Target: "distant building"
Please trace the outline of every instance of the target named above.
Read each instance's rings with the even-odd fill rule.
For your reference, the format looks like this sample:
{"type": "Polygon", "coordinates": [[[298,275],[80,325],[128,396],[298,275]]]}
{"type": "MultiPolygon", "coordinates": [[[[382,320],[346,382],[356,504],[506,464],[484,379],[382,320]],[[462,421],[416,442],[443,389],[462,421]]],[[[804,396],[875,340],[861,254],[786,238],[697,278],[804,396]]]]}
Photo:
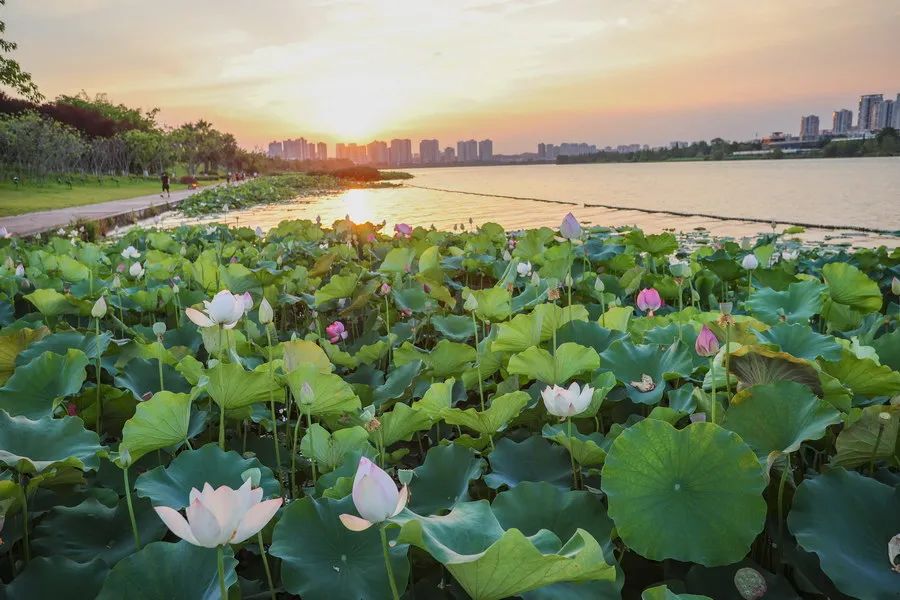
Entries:
{"type": "Polygon", "coordinates": [[[316,156],[318,160],[327,160],[328,157],[327,152],[327,144],[323,142],[316,143],[316,156]]]}
{"type": "Polygon", "coordinates": [[[547,148],[545,143],[539,143],[538,146],[538,150],[537,154],[539,158],[546,158],[547,156],[547,148]]]}
{"type": "Polygon", "coordinates": [[[819,138],[819,117],[816,115],[809,115],[807,116],[802,116],[799,136],[801,140],[807,140],[819,138]]]}
{"type": "Polygon", "coordinates": [[[392,139],[390,145],[389,163],[393,165],[406,164],[412,164],[412,151],[411,140],[407,139],[392,139]]]}
{"type": "Polygon", "coordinates": [[[848,133],[852,128],[852,124],[853,114],[851,110],[847,109],[839,109],[841,110],[834,111],[832,117],[832,134],[836,135],[848,133]]]}
{"type": "Polygon", "coordinates": [[[478,160],[478,145],[476,140],[472,139],[467,141],[457,141],[457,147],[456,154],[458,162],[473,162],[478,160]]]}
{"type": "Polygon", "coordinates": [[[690,144],[689,142],[683,141],[670,141],[669,144],[668,148],[671,149],[687,148],[690,144]]]}
{"type": "Polygon", "coordinates": [[[442,157],[442,161],[449,163],[456,162],[456,156],[455,152],[453,148],[448,146],[444,149],[442,157]]]}
{"type": "Polygon", "coordinates": [[[485,162],[491,161],[493,158],[493,145],[492,140],[488,139],[484,139],[478,143],[478,160],[485,162]]]}
{"type": "Polygon", "coordinates": [[[357,164],[362,164],[368,162],[369,160],[366,146],[365,146],[352,143],[347,145],[346,150],[347,154],[346,158],[357,164]]]}
{"type": "Polygon", "coordinates": [[[280,158],[284,155],[282,142],[278,141],[274,141],[269,143],[268,147],[268,151],[267,155],[272,158],[280,158]]]}
{"type": "Polygon", "coordinates": [[[390,157],[387,143],[383,141],[375,140],[366,145],[365,149],[369,162],[376,165],[385,164],[389,164],[390,157]]]}
{"type": "Polygon", "coordinates": [[[883,100],[883,94],[870,94],[860,96],[858,111],[858,129],[861,131],[867,131],[875,128],[875,120],[877,107],[883,100]]]}
{"type": "Polygon", "coordinates": [[[346,149],[346,145],[343,143],[337,143],[335,148],[335,157],[338,159],[350,159],[346,149]]]}
{"type": "Polygon", "coordinates": [[[434,164],[440,162],[441,156],[440,148],[438,140],[434,139],[420,140],[419,149],[420,160],[422,164],[434,164]]]}
{"type": "Polygon", "coordinates": [[[883,101],[876,106],[874,120],[874,128],[881,129],[892,126],[894,122],[893,113],[897,110],[897,106],[894,100],[887,99],[883,101]]]}
{"type": "Polygon", "coordinates": [[[898,93],[896,99],[894,103],[893,116],[893,122],[892,126],[896,129],[900,130],[900,93],[898,93]]]}

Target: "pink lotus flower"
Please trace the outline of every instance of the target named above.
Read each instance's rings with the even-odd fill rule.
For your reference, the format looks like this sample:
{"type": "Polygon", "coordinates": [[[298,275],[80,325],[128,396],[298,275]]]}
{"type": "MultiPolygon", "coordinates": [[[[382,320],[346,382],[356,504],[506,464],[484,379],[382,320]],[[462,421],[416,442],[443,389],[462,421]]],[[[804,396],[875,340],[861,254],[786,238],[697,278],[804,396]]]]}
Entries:
{"type": "Polygon", "coordinates": [[[410,225],[403,223],[397,223],[394,228],[395,233],[400,237],[410,237],[412,233],[413,229],[410,225]]]}
{"type": "Polygon", "coordinates": [[[391,291],[391,286],[387,283],[386,282],[381,285],[380,289],[380,293],[383,295],[388,295],[391,291]]]}
{"type": "Polygon", "coordinates": [[[346,340],[349,335],[343,323],[339,321],[335,321],[330,325],[326,327],[326,333],[329,337],[330,342],[334,344],[338,343],[342,340],[346,340]]]}
{"type": "Polygon", "coordinates": [[[73,402],[69,402],[66,406],[66,411],[68,416],[77,416],[77,405],[73,402]]]}
{"type": "Polygon", "coordinates": [[[367,242],[370,243],[375,243],[377,239],[376,235],[373,233],[369,233],[367,237],[367,242]]]}
{"type": "Polygon", "coordinates": [[[720,346],[717,338],[710,328],[704,324],[695,342],[695,350],[699,356],[707,357],[715,355],[718,351],[720,346]]]}
{"type": "Polygon", "coordinates": [[[649,316],[653,316],[654,312],[660,308],[663,303],[658,291],[653,288],[645,288],[639,292],[636,301],[637,307],[641,310],[648,313],[649,316]]]}
{"type": "Polygon", "coordinates": [[[153,507],[160,518],[175,535],[196,546],[214,548],[234,543],[239,543],[258,533],[273,517],[282,503],[282,498],[262,501],[263,488],[252,488],[251,480],[247,479],[237,491],[225,485],[215,489],[208,483],[204,484],[202,493],[193,487],[189,495],[190,504],[185,510],[186,518],[179,512],[167,506],[153,507]]]}
{"type": "Polygon", "coordinates": [[[564,218],[559,229],[561,236],[567,239],[577,239],[581,237],[582,233],[582,227],[574,215],[570,211],[564,218]]]}
{"type": "Polygon", "coordinates": [[[366,457],[361,457],[359,462],[352,489],[352,499],[360,517],[343,513],[339,517],[344,526],[353,531],[362,531],[397,515],[405,508],[409,497],[408,487],[404,486],[399,491],[390,476],[366,457]]]}

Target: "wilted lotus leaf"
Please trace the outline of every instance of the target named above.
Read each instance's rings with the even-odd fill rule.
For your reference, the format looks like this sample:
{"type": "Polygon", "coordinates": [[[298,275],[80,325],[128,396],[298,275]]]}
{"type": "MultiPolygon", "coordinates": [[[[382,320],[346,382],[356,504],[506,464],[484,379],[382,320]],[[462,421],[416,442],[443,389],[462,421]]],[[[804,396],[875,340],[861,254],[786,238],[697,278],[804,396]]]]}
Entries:
{"type": "Polygon", "coordinates": [[[835,443],[836,453],[832,458],[831,464],[851,469],[867,464],[871,461],[890,460],[895,457],[900,461],[900,405],[876,405],[854,410],[856,417],[839,433],[835,443]]]}
{"type": "Polygon", "coordinates": [[[744,346],[730,353],[730,370],[739,380],[742,387],[749,387],[754,385],[776,383],[784,381],[793,381],[807,386],[815,395],[822,397],[823,391],[818,372],[808,361],[793,356],[784,352],[773,351],[761,346],[744,346]]]}

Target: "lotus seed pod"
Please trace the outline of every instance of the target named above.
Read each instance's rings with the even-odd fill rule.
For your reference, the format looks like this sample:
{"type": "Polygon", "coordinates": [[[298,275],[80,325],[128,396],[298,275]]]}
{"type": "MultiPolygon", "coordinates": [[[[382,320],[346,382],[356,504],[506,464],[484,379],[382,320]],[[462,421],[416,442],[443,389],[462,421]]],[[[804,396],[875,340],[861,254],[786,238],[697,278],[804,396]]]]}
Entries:
{"type": "Polygon", "coordinates": [[[162,337],[166,333],[167,329],[166,324],[162,322],[155,322],[152,327],[153,333],[158,337],[162,337]]]}
{"type": "Polygon", "coordinates": [[[736,571],[734,577],[734,583],[738,592],[744,600],[756,600],[763,597],[767,591],[767,584],[763,576],[753,568],[743,567],[736,571]]]}

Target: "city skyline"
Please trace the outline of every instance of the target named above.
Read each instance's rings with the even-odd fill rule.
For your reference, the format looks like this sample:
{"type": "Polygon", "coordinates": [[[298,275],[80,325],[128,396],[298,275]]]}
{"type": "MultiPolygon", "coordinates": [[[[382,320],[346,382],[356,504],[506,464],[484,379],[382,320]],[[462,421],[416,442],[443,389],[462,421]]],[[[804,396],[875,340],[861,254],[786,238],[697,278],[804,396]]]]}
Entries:
{"type": "Polygon", "coordinates": [[[150,19],[133,0],[9,0],[5,9],[9,38],[21,44],[15,55],[47,95],[106,92],[116,102],[161,109],[160,122],[173,125],[202,117],[235,134],[243,147],[261,147],[290,130],[332,145],[344,139],[414,139],[423,131],[435,139],[467,140],[489,130],[497,152],[532,152],[535,140],[638,140],[655,145],[678,139],[751,138],[768,130],[795,130],[799,114],[828,115],[858,91],[900,87],[895,57],[900,53],[900,36],[896,36],[900,5],[886,6],[878,0],[774,3],[720,3],[704,0],[629,2],[622,0],[465,0],[459,3],[399,1],[389,3],[283,2],[268,0],[225,8],[211,0],[195,0],[189,6],[170,0],[155,3],[150,19]]]}

